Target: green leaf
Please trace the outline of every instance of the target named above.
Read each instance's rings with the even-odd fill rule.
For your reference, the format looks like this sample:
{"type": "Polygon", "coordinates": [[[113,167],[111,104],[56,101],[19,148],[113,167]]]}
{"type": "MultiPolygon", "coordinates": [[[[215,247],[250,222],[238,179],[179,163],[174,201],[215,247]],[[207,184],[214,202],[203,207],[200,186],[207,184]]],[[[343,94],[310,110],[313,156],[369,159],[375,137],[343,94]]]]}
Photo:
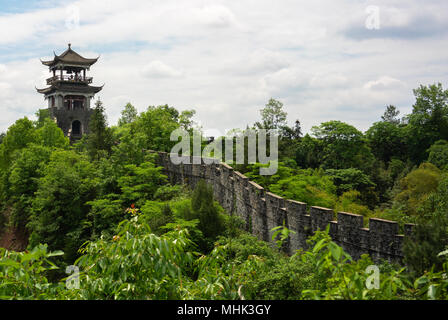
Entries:
{"type": "Polygon", "coordinates": [[[64,255],[64,252],[60,250],[55,251],[51,252],[46,256],[48,257],[59,256],[64,255]]]}
{"type": "Polygon", "coordinates": [[[441,256],[448,255],[448,249],[446,250],[445,250],[439,253],[438,256],[440,257],[441,256]]]}

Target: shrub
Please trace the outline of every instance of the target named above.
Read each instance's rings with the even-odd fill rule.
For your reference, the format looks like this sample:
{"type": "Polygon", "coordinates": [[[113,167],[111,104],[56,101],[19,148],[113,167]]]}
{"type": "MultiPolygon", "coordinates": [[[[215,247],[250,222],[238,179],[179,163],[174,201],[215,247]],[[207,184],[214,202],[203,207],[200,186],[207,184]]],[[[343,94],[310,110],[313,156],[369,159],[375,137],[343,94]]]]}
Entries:
{"type": "Polygon", "coordinates": [[[174,215],[168,203],[165,203],[153,201],[147,201],[142,208],[142,212],[144,221],[148,224],[153,232],[160,235],[164,231],[160,228],[169,223],[174,222],[174,215]]]}
{"type": "Polygon", "coordinates": [[[10,251],[0,248],[0,299],[53,299],[58,297],[58,293],[64,288],[61,283],[52,284],[47,278],[46,275],[47,271],[59,269],[51,260],[52,257],[63,255],[62,251],[49,252],[47,245],[40,244],[28,252],[16,252],[10,251]]]}

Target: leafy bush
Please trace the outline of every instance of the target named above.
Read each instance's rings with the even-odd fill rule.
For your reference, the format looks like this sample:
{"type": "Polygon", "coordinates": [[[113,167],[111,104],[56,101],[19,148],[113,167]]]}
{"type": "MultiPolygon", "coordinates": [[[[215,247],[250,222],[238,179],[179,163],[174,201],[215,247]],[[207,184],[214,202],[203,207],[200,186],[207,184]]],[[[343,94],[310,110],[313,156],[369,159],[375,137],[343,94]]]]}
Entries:
{"type": "Polygon", "coordinates": [[[363,215],[363,216],[367,216],[371,215],[371,210],[366,206],[362,205],[360,198],[360,192],[355,190],[351,190],[343,193],[339,198],[335,208],[336,211],[340,211],[363,215]]]}
{"type": "Polygon", "coordinates": [[[311,264],[304,263],[296,258],[284,258],[276,261],[276,262],[271,268],[264,267],[257,273],[257,277],[246,286],[245,292],[250,292],[250,299],[271,300],[298,300],[304,298],[302,292],[315,286],[315,277],[311,264]]]}
{"type": "Polygon", "coordinates": [[[395,201],[404,205],[405,212],[410,215],[415,215],[420,209],[431,193],[435,192],[437,189],[439,181],[441,177],[441,172],[435,165],[428,163],[422,163],[418,168],[412,171],[404,178],[400,180],[400,186],[402,191],[395,197],[395,201]]]}
{"type": "Polygon", "coordinates": [[[63,249],[65,253],[64,257],[68,263],[75,259],[77,250],[81,244],[89,238],[88,230],[83,227],[82,223],[86,218],[90,208],[86,203],[95,199],[96,195],[96,187],[98,183],[94,166],[87,158],[72,151],[54,151],[49,162],[43,171],[43,176],[39,179],[38,188],[32,201],[32,214],[28,226],[31,231],[29,242],[31,248],[40,243],[48,243],[50,250],[63,249]]]}
{"type": "Polygon", "coordinates": [[[329,228],[325,231],[318,231],[308,240],[312,250],[299,254],[303,262],[311,264],[317,280],[312,288],[304,291],[303,294],[306,299],[341,299],[348,300],[371,299],[399,299],[401,295],[405,295],[410,283],[403,275],[405,268],[398,270],[393,269],[388,272],[381,272],[380,288],[376,289],[367,289],[366,284],[368,276],[366,272],[366,268],[374,263],[367,255],[363,255],[360,260],[354,261],[342,248],[332,241],[328,233],[329,228]]]}
{"type": "Polygon", "coordinates": [[[213,189],[202,180],[199,181],[194,190],[190,201],[182,201],[176,205],[174,210],[178,213],[178,217],[185,220],[193,220],[197,219],[199,222],[198,227],[204,238],[197,243],[203,252],[209,252],[213,247],[214,240],[225,231],[225,224],[224,211],[217,202],[214,201],[213,196],[213,189]]]}
{"type": "Polygon", "coordinates": [[[122,198],[126,206],[130,206],[132,204],[141,207],[146,200],[152,200],[159,186],[165,184],[167,177],[161,173],[162,169],[161,167],[157,167],[153,162],[145,162],[138,166],[134,165],[125,165],[126,174],[118,178],[118,185],[120,186],[122,193],[122,198]]]}
{"type": "Polygon", "coordinates": [[[183,186],[179,185],[161,185],[157,190],[154,195],[154,199],[156,200],[165,201],[171,200],[174,198],[179,196],[184,190],[183,186]]]}
{"type": "Polygon", "coordinates": [[[202,179],[198,183],[192,195],[191,205],[193,212],[193,219],[197,218],[199,221],[199,227],[202,231],[205,237],[210,239],[214,239],[222,233],[224,229],[224,223],[222,215],[223,211],[220,207],[214,200],[212,187],[208,186],[202,179]]]}
{"type": "Polygon", "coordinates": [[[174,222],[174,215],[168,203],[165,203],[153,201],[147,201],[141,210],[142,210],[143,217],[150,227],[153,232],[157,234],[162,234],[161,226],[162,227],[169,223],[174,222]]]}
{"type": "Polygon", "coordinates": [[[429,154],[428,161],[429,162],[437,166],[438,168],[443,169],[447,167],[448,165],[448,141],[444,140],[439,140],[432,145],[429,150],[429,154]]]}
{"type": "Polygon", "coordinates": [[[259,175],[259,167],[266,166],[261,164],[255,164],[251,166],[251,171],[245,174],[247,177],[274,193],[289,199],[300,201],[312,205],[333,208],[337,200],[336,191],[336,187],[330,177],[325,175],[323,170],[303,169],[294,169],[286,167],[279,162],[278,171],[275,175],[269,176],[263,176],[259,175]]]}
{"type": "Polygon", "coordinates": [[[110,195],[104,199],[96,199],[96,200],[87,202],[86,204],[91,206],[90,211],[87,216],[87,220],[85,221],[84,225],[90,229],[91,237],[93,240],[103,235],[109,238],[114,232],[118,223],[122,221],[125,215],[121,200],[117,200],[118,195],[110,195]]]}
{"type": "Polygon", "coordinates": [[[430,195],[421,207],[421,214],[417,220],[417,224],[411,237],[407,238],[403,247],[403,251],[406,263],[413,274],[421,274],[432,269],[439,272],[443,267],[444,257],[438,256],[438,253],[445,249],[448,245],[448,175],[443,173],[436,191],[430,195]]]}
{"type": "Polygon", "coordinates": [[[80,251],[84,254],[77,260],[77,264],[86,271],[81,277],[79,296],[84,299],[135,299],[178,299],[182,297],[180,288],[182,288],[182,267],[193,262],[193,256],[185,250],[189,243],[188,235],[185,230],[168,233],[161,237],[152,234],[149,226],[138,221],[138,214],[132,218],[121,223],[118,232],[113,241],[109,241],[101,239],[87,244],[80,251]]]}
{"type": "Polygon", "coordinates": [[[48,271],[58,269],[58,267],[49,259],[56,256],[64,255],[62,251],[49,252],[47,245],[40,244],[28,252],[13,252],[0,248],[0,299],[55,299],[59,290],[63,288],[62,283],[50,283],[45,275],[48,271]]]}

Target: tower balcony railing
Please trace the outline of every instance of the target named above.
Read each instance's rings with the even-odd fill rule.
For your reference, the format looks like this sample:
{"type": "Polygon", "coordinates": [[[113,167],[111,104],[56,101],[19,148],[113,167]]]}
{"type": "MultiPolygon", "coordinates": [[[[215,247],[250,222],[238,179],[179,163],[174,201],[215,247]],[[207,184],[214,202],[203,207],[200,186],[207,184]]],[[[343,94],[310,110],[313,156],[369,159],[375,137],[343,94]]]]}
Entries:
{"type": "Polygon", "coordinates": [[[57,75],[47,79],[47,85],[50,85],[54,83],[55,82],[62,81],[66,82],[83,83],[91,84],[93,80],[93,77],[87,77],[72,75],[57,75]]]}

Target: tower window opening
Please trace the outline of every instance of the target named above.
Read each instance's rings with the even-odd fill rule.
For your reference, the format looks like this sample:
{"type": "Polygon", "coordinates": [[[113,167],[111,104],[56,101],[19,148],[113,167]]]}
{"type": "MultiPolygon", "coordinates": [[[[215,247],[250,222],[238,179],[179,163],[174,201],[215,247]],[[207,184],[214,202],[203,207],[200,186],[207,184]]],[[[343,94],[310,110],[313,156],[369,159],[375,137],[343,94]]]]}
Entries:
{"type": "Polygon", "coordinates": [[[77,120],[75,120],[74,122],[73,120],[72,127],[72,134],[75,135],[81,135],[81,122],[77,120]]]}
{"type": "Polygon", "coordinates": [[[71,100],[69,99],[64,99],[64,106],[67,110],[71,110],[72,109],[71,100]]]}
{"type": "Polygon", "coordinates": [[[84,109],[85,105],[85,97],[81,96],[66,96],[64,100],[64,105],[66,110],[77,110],[84,109]]]}
{"type": "Polygon", "coordinates": [[[81,100],[73,100],[73,109],[83,109],[83,101],[81,100]]]}

